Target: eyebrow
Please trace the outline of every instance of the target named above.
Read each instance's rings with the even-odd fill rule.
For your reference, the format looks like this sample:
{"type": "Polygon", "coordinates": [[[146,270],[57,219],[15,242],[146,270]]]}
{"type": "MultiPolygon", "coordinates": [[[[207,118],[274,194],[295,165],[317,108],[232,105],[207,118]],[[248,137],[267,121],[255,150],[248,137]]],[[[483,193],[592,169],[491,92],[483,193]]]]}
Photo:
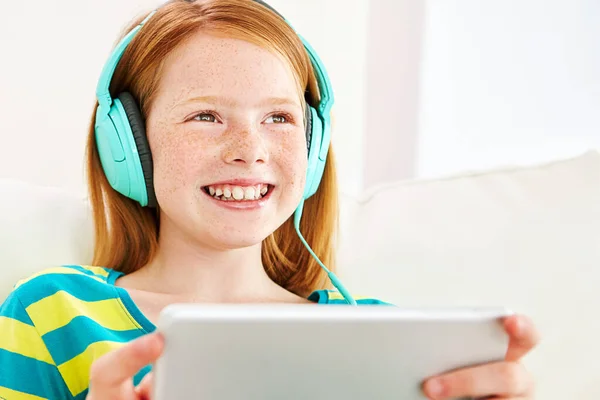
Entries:
{"type": "MultiPolygon", "coordinates": [[[[239,103],[233,98],[229,98],[217,96],[196,96],[177,103],[173,106],[173,109],[192,103],[203,103],[223,105],[233,107],[239,103]]],[[[256,105],[260,107],[270,105],[280,106],[283,105],[290,105],[300,107],[302,107],[298,101],[287,97],[270,97],[262,100],[256,105]]]]}

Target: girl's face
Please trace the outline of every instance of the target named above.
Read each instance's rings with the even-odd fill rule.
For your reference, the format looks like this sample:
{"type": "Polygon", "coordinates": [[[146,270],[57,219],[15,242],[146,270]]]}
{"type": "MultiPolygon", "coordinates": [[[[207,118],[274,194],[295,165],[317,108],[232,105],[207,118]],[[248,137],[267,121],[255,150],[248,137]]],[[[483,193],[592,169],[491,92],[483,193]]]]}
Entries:
{"type": "Polygon", "coordinates": [[[199,32],[172,53],[165,62],[157,95],[148,116],[147,129],[154,165],[154,185],[161,212],[161,229],[177,232],[186,240],[198,241],[217,250],[245,247],[259,243],[274,231],[292,214],[302,197],[307,165],[307,151],[301,99],[291,68],[283,59],[265,49],[241,40],[219,37],[199,32]]]}

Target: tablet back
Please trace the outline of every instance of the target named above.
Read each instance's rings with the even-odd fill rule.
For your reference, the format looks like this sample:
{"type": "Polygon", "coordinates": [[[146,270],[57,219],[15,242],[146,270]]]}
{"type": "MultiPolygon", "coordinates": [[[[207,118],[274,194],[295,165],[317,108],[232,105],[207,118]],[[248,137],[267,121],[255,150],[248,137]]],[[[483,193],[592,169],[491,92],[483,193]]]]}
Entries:
{"type": "Polygon", "coordinates": [[[175,305],[164,309],[159,326],[166,339],[165,351],[154,368],[156,400],[178,399],[225,400],[390,399],[416,400],[425,399],[421,392],[421,383],[429,376],[461,367],[504,359],[509,340],[498,319],[511,313],[501,309],[487,309],[409,310],[386,306],[246,305],[175,305]]]}

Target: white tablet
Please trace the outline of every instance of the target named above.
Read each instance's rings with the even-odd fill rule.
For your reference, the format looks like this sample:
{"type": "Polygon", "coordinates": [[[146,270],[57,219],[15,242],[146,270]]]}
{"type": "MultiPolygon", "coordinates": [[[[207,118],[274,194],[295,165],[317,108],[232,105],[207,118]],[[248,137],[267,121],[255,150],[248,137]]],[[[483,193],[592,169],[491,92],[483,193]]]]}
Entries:
{"type": "Polygon", "coordinates": [[[504,309],[406,309],[389,306],[301,305],[172,305],[163,310],[158,327],[165,337],[165,351],[154,367],[154,400],[186,399],[213,400],[274,400],[389,399],[418,400],[425,399],[421,391],[421,384],[427,377],[461,367],[502,360],[507,350],[508,338],[499,319],[512,313],[504,309]]]}

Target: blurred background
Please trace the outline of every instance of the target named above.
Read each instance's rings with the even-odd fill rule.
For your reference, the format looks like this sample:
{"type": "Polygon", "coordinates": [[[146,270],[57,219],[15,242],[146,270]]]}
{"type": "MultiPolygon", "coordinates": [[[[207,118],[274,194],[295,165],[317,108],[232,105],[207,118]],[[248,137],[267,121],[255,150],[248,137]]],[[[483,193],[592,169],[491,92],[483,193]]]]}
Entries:
{"type": "MultiPolygon", "coordinates": [[[[343,192],[359,193],[363,188],[394,180],[443,176],[460,172],[515,165],[526,165],[580,154],[589,148],[600,148],[600,0],[271,0],[271,4],[284,14],[318,51],[328,68],[336,93],[334,142],[337,150],[343,192]]],[[[154,0],[51,0],[34,2],[7,2],[2,6],[0,82],[0,178],[12,178],[84,191],[83,154],[87,127],[93,105],[96,80],[114,42],[127,20],[161,3],[154,0]]]]}

